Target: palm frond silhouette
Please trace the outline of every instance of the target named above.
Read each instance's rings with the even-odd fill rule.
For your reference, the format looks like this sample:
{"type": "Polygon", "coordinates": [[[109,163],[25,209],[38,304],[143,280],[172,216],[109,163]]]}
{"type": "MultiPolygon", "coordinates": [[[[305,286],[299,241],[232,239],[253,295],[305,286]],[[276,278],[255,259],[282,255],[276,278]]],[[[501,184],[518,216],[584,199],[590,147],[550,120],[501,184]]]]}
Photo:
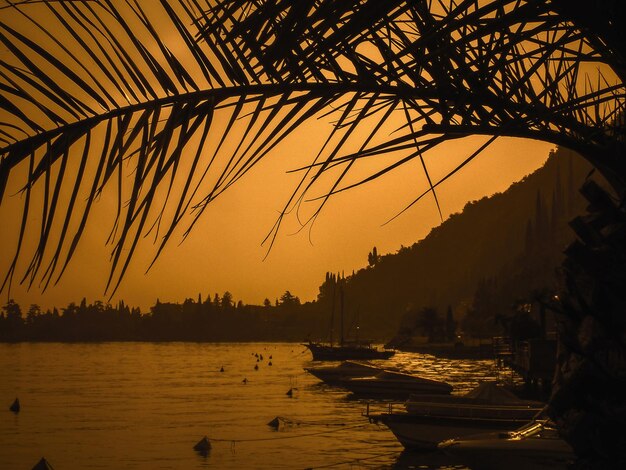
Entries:
{"type": "Polygon", "coordinates": [[[623,139],[618,121],[623,114],[625,93],[623,82],[599,73],[592,80],[585,72],[591,63],[606,62],[608,44],[564,17],[560,2],[529,1],[444,1],[390,2],[317,0],[301,1],[182,0],[153,2],[98,0],[8,2],[0,11],[0,41],[4,50],[0,64],[0,107],[0,204],[19,183],[23,206],[16,253],[1,288],[10,286],[22,256],[29,259],[19,281],[46,287],[58,281],[75,252],[97,198],[107,186],[117,189],[117,212],[109,238],[113,246],[107,290],[115,292],[142,238],[149,234],[158,240],[157,257],[181,223],[187,235],[208,205],[270,153],[287,135],[311,118],[322,118],[331,123],[325,144],[302,171],[302,177],[268,237],[271,244],[285,214],[308,197],[330,169],[337,175],[316,199],[316,215],[330,196],[378,178],[412,160],[421,159],[430,189],[413,202],[432,192],[437,206],[436,187],[458,171],[500,135],[540,139],[571,148],[588,157],[615,186],[624,186],[623,162],[615,163],[614,150],[623,139]],[[475,134],[488,135],[487,141],[442,179],[433,180],[423,158],[424,153],[445,141],[475,134]],[[360,160],[395,154],[397,160],[356,183],[345,178],[360,160]],[[380,130],[393,115],[404,120],[393,134],[381,136],[380,130]],[[40,234],[33,250],[24,253],[26,232],[40,234]],[[359,140],[353,151],[345,142],[359,140]]]}

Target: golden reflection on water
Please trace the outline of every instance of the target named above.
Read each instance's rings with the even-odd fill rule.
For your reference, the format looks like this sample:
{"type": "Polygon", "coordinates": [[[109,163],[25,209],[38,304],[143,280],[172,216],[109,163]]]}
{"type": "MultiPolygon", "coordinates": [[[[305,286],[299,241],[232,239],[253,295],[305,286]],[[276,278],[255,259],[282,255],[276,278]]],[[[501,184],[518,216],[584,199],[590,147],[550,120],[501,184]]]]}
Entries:
{"type": "MultiPolygon", "coordinates": [[[[365,402],[348,398],[346,391],[322,384],[302,369],[312,364],[309,352],[299,344],[110,343],[89,344],[24,343],[20,344],[0,344],[0,396],[6,405],[4,416],[0,421],[0,469],[31,468],[43,456],[58,470],[81,468],[132,469],[157,469],[217,468],[222,469],[374,468],[444,468],[452,463],[438,456],[421,456],[417,458],[402,452],[402,447],[386,427],[369,424],[363,414],[365,402]],[[206,434],[213,447],[205,457],[194,451],[193,446],[206,434]],[[293,423],[276,431],[266,424],[277,416],[287,417],[293,423]],[[16,416],[7,409],[17,395],[23,408],[16,416]],[[263,360],[258,361],[254,354],[263,354],[263,360]]],[[[458,393],[468,390],[481,380],[497,378],[493,361],[451,361],[414,353],[399,353],[384,364],[431,378],[449,381],[458,393]]]]}

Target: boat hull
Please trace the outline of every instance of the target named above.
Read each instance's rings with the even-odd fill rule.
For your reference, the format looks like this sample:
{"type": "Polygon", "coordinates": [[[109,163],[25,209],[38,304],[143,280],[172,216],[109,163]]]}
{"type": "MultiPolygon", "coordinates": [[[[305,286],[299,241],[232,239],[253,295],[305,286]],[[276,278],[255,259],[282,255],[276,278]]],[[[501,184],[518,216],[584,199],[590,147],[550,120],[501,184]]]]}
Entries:
{"type": "Polygon", "coordinates": [[[367,397],[385,398],[403,400],[414,394],[449,395],[453,388],[450,384],[413,375],[389,371],[386,370],[374,376],[353,378],[342,381],[339,385],[347,389],[356,395],[367,397]]]}
{"type": "Polygon", "coordinates": [[[349,361],[345,361],[336,366],[311,367],[305,368],[306,371],[328,384],[339,384],[344,380],[349,378],[369,376],[377,373],[382,370],[378,367],[367,364],[349,361]]]}
{"type": "Polygon", "coordinates": [[[526,430],[536,428],[535,431],[527,432],[523,430],[509,433],[487,434],[480,434],[461,439],[454,439],[440,443],[438,447],[445,453],[460,459],[472,468],[479,468],[483,470],[495,470],[505,468],[509,470],[523,470],[527,469],[540,470],[564,470],[572,467],[575,460],[575,455],[571,447],[563,439],[559,438],[556,430],[531,422],[526,426],[526,430]]]}
{"type": "Polygon", "coordinates": [[[305,346],[310,350],[314,361],[321,361],[354,360],[387,359],[394,355],[396,351],[384,350],[379,350],[374,348],[363,346],[333,346],[314,343],[306,343],[305,346]]]}
{"type": "Polygon", "coordinates": [[[504,420],[476,419],[440,416],[422,416],[405,413],[388,413],[369,416],[372,422],[381,422],[386,425],[404,447],[409,450],[418,451],[435,450],[439,442],[476,434],[513,430],[526,423],[526,420],[504,420]]]}
{"type": "Polygon", "coordinates": [[[571,468],[575,460],[574,452],[563,443],[540,442],[536,443],[517,442],[509,446],[493,446],[493,441],[477,442],[460,442],[452,454],[473,468],[479,468],[483,470],[499,470],[503,468],[510,470],[565,470],[571,468]]]}

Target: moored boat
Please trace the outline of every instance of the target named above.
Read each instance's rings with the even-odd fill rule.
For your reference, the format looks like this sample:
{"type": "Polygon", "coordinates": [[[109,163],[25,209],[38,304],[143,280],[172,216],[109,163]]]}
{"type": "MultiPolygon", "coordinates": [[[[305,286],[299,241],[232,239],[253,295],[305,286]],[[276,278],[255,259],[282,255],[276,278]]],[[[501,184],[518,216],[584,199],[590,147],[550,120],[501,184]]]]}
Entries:
{"type": "Polygon", "coordinates": [[[356,377],[343,380],[338,384],[357,395],[373,397],[396,399],[406,399],[412,394],[450,394],[453,388],[451,385],[445,382],[433,380],[405,373],[384,370],[373,376],[365,377],[356,377]]]}
{"type": "Polygon", "coordinates": [[[521,400],[504,388],[493,383],[485,382],[464,396],[436,396],[412,395],[405,405],[406,411],[369,415],[371,421],[384,423],[393,433],[406,449],[420,450],[435,449],[439,441],[481,433],[514,430],[527,423],[540,413],[544,405],[539,402],[521,400]]]}
{"type": "Polygon", "coordinates": [[[372,422],[380,422],[386,425],[402,445],[408,450],[419,451],[432,450],[436,449],[439,442],[456,437],[466,436],[476,434],[494,432],[498,430],[514,429],[524,423],[524,421],[474,419],[455,417],[419,416],[398,412],[400,413],[386,413],[369,416],[372,422]]]}
{"type": "Polygon", "coordinates": [[[344,296],[343,289],[340,285],[340,334],[338,344],[333,344],[333,333],[335,301],[333,292],[331,319],[330,339],[329,343],[315,342],[310,341],[303,343],[311,352],[314,361],[364,360],[377,359],[388,359],[394,355],[395,351],[391,349],[379,349],[373,346],[369,341],[358,339],[358,325],[357,328],[357,336],[355,340],[349,341],[344,338],[344,296]]]}
{"type": "Polygon", "coordinates": [[[367,343],[346,343],[342,341],[339,345],[328,344],[313,342],[303,343],[311,352],[314,361],[319,361],[355,360],[388,359],[394,355],[395,351],[391,350],[379,349],[367,343]]]}
{"type": "Polygon", "coordinates": [[[554,425],[549,420],[537,420],[531,422],[515,431],[502,433],[479,434],[461,439],[453,439],[442,442],[438,446],[442,451],[459,459],[472,468],[479,468],[483,470],[493,470],[505,468],[509,470],[531,469],[536,470],[555,470],[571,468],[575,458],[573,450],[567,442],[560,438],[554,425]]]}
{"type": "Polygon", "coordinates": [[[304,369],[306,371],[328,384],[336,384],[349,378],[357,377],[361,377],[373,375],[381,371],[382,369],[373,365],[365,363],[346,360],[335,366],[331,366],[309,367],[304,369]]]}

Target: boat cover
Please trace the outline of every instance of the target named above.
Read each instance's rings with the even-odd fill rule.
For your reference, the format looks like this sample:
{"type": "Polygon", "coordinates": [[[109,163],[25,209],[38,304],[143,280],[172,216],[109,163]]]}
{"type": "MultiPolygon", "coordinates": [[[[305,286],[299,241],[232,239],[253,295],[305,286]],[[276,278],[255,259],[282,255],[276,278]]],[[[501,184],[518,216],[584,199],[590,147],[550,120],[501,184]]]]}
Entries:
{"type": "Polygon", "coordinates": [[[513,405],[520,404],[527,404],[529,401],[521,399],[509,390],[495,382],[486,381],[481,383],[475,388],[463,396],[474,399],[481,402],[493,404],[509,404],[513,405]]]}

